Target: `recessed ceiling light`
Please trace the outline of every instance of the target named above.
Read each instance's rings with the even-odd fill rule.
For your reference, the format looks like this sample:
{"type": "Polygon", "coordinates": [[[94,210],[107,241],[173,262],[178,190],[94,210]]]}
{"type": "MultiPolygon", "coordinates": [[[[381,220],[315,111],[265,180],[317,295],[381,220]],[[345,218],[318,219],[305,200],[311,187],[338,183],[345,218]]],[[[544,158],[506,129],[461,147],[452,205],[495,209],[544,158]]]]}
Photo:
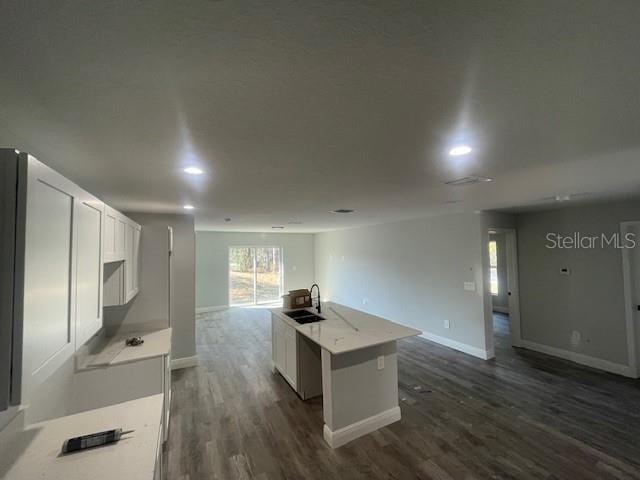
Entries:
{"type": "Polygon", "coordinates": [[[448,153],[452,156],[459,156],[469,154],[472,150],[472,148],[466,145],[459,145],[450,149],[448,153]]]}
{"type": "Polygon", "coordinates": [[[184,205],[183,209],[184,208],[186,210],[194,210],[195,207],[192,205],[184,205]]]}
{"type": "Polygon", "coordinates": [[[203,174],[203,170],[197,167],[193,166],[189,167],[184,168],[184,172],[193,175],[199,175],[203,174]]]}
{"type": "Polygon", "coordinates": [[[332,210],[331,213],[342,214],[346,214],[353,213],[356,211],[352,209],[346,209],[342,208],[340,209],[332,210]]]}
{"type": "Polygon", "coordinates": [[[569,201],[571,199],[571,195],[557,195],[556,197],[555,195],[555,200],[559,202],[569,201]]]}

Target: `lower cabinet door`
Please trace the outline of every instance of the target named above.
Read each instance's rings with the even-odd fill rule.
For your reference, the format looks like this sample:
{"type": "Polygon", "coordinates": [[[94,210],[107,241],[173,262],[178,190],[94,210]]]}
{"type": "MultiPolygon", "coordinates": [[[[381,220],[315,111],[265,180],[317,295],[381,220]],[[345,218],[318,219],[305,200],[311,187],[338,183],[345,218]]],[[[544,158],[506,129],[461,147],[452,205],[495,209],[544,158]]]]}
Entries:
{"type": "Polygon", "coordinates": [[[286,375],[293,388],[296,389],[297,385],[297,345],[296,341],[297,331],[292,327],[285,325],[285,353],[286,351],[285,367],[286,375]]]}
{"type": "Polygon", "coordinates": [[[275,319],[274,323],[275,339],[274,345],[275,349],[275,362],[276,366],[281,373],[285,374],[286,369],[285,342],[285,336],[284,325],[280,319],[275,319]]]}

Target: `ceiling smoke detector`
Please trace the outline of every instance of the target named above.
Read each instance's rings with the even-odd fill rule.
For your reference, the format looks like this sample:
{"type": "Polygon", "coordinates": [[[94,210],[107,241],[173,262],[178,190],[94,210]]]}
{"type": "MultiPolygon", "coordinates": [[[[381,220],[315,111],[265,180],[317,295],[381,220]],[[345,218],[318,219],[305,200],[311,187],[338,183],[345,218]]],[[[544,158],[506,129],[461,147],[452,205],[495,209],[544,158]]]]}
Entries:
{"type": "Polygon", "coordinates": [[[463,186],[480,183],[484,183],[491,182],[492,178],[473,175],[469,176],[447,182],[446,181],[446,185],[455,186],[463,186]]]}
{"type": "Polygon", "coordinates": [[[342,214],[348,214],[353,213],[356,211],[353,209],[346,209],[342,208],[340,209],[336,209],[331,211],[331,213],[342,214]]]}

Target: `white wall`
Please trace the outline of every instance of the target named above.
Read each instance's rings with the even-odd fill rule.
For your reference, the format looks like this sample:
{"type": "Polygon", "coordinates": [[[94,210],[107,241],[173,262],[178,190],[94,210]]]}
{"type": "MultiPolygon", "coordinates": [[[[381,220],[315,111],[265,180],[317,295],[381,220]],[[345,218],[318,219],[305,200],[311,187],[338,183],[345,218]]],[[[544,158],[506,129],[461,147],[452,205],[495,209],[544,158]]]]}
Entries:
{"type": "Polygon", "coordinates": [[[427,337],[481,357],[489,355],[490,344],[485,334],[485,303],[490,300],[484,291],[483,263],[488,262],[487,242],[488,238],[487,221],[483,214],[455,214],[317,234],[315,250],[316,278],[322,290],[323,297],[424,331],[427,337]],[[464,282],[475,282],[477,289],[473,292],[464,290],[464,282]],[[444,320],[450,320],[450,329],[444,328],[444,320]]]}
{"type": "Polygon", "coordinates": [[[279,246],[283,248],[284,280],[284,291],[300,288],[309,288],[314,282],[314,235],[310,234],[258,233],[242,233],[198,231],[196,235],[196,308],[201,309],[224,306],[228,305],[228,250],[230,246],[279,246]]]}
{"type": "Polygon", "coordinates": [[[577,231],[584,235],[612,234],[620,231],[620,221],[640,220],[640,201],[628,201],[586,206],[523,214],[518,216],[518,246],[522,337],[526,341],[623,365],[628,364],[621,251],[610,247],[591,249],[546,249],[546,234],[553,231],[567,236],[577,231]],[[579,344],[571,344],[572,331],[580,331],[582,339],[579,344]],[[559,271],[563,266],[571,269],[571,276],[562,276],[559,271]]]}
{"type": "Polygon", "coordinates": [[[171,226],[173,230],[172,285],[173,289],[171,309],[172,345],[172,359],[193,357],[195,353],[195,239],[194,220],[193,215],[133,213],[125,214],[142,226],[140,253],[140,293],[128,304],[121,307],[109,307],[105,309],[105,325],[112,330],[121,326],[144,325],[153,325],[159,328],[167,328],[169,312],[168,308],[167,255],[167,227],[171,226]]]}

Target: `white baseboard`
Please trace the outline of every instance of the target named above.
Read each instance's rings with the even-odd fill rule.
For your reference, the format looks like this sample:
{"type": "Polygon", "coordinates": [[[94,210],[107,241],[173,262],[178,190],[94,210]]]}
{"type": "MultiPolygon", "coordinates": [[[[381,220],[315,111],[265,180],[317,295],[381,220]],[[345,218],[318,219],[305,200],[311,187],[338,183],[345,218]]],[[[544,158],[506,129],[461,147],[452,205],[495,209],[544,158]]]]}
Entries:
{"type": "Polygon", "coordinates": [[[524,348],[560,358],[597,369],[624,376],[628,377],[635,378],[629,366],[620,364],[575,352],[545,345],[523,339],[520,344],[524,348]]]}
{"type": "Polygon", "coordinates": [[[507,307],[497,306],[493,306],[492,309],[495,312],[506,314],[509,314],[509,308],[507,307]]]}
{"type": "Polygon", "coordinates": [[[217,311],[222,311],[227,309],[230,307],[227,305],[220,305],[216,306],[212,306],[202,307],[196,308],[195,312],[196,314],[212,312],[217,311]]]}
{"type": "Polygon", "coordinates": [[[193,356],[191,357],[179,358],[171,360],[171,370],[175,370],[185,368],[193,367],[198,365],[198,356],[193,356]]]}
{"type": "Polygon", "coordinates": [[[424,331],[420,336],[426,339],[473,356],[486,360],[494,357],[494,352],[486,350],[447,338],[430,333],[424,331]]]}
{"type": "Polygon", "coordinates": [[[324,438],[328,445],[335,449],[355,439],[372,432],[397,421],[401,420],[401,413],[399,405],[390,409],[347,426],[334,431],[330,430],[325,423],[323,433],[324,438]]]}

